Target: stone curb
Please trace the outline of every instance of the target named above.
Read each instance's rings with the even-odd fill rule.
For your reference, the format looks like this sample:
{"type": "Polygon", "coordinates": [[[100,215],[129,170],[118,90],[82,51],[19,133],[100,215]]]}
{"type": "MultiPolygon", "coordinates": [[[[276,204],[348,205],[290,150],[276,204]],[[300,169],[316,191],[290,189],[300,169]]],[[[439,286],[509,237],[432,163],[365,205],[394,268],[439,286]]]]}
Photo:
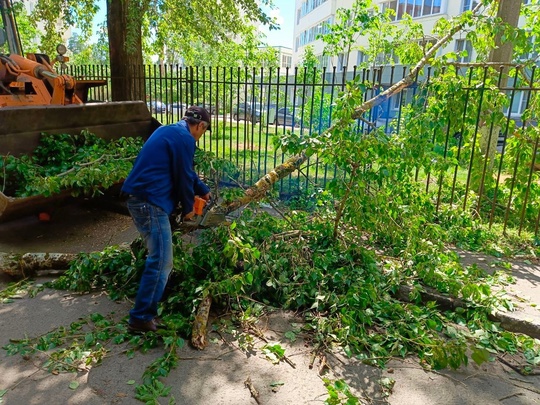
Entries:
{"type": "MultiPolygon", "coordinates": [[[[533,338],[540,339],[540,320],[530,320],[522,319],[517,316],[517,312],[506,312],[496,311],[489,315],[489,319],[495,322],[499,322],[501,327],[511,332],[520,333],[527,335],[533,338]]],[[[449,296],[445,296],[426,288],[426,291],[421,292],[422,302],[435,301],[441,308],[454,310],[459,307],[466,307],[466,302],[458,298],[454,298],[449,296]]],[[[403,301],[411,302],[409,295],[413,289],[408,286],[400,286],[399,290],[396,294],[396,298],[403,301]]]]}

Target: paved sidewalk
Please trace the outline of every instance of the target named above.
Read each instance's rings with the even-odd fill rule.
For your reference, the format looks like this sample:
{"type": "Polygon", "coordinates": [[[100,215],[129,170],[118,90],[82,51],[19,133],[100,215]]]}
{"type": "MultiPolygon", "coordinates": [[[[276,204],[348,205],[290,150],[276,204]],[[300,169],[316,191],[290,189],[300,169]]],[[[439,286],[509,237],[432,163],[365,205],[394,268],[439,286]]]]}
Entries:
{"type": "MultiPolygon", "coordinates": [[[[492,274],[495,270],[503,270],[515,279],[515,283],[507,285],[504,290],[512,300],[515,306],[515,311],[511,312],[506,312],[498,314],[511,322],[527,330],[529,335],[540,339],[540,259],[514,259],[510,261],[506,259],[501,259],[478,253],[459,251],[461,262],[465,265],[470,265],[474,264],[492,274]],[[507,270],[503,264],[510,264],[511,268],[507,270]]],[[[507,328],[511,329],[512,325],[508,325],[507,328]]],[[[506,326],[504,322],[502,326],[506,326]]]]}

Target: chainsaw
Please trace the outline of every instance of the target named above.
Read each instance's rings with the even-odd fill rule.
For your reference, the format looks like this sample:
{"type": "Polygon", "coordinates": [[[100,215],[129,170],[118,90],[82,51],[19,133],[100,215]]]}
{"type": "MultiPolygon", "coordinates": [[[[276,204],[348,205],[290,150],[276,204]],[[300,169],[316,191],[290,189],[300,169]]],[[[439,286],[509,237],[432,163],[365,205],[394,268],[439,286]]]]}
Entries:
{"type": "Polygon", "coordinates": [[[176,217],[176,221],[180,229],[190,230],[197,229],[203,229],[218,226],[226,221],[226,217],[224,213],[212,211],[212,208],[216,206],[217,201],[214,197],[207,201],[197,196],[195,198],[194,207],[195,215],[187,221],[180,216],[176,217]]]}

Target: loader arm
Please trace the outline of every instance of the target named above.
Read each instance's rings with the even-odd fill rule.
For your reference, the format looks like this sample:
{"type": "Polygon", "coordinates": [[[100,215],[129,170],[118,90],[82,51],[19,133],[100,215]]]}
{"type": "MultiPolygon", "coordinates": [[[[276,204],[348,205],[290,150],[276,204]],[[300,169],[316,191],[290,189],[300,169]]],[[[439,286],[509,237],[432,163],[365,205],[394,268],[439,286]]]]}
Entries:
{"type": "Polygon", "coordinates": [[[29,58],[25,58],[16,54],[12,54],[7,57],[0,58],[0,81],[4,87],[4,95],[0,90],[0,106],[21,105],[59,105],[82,104],[82,100],[75,94],[76,83],[75,79],[70,75],[58,75],[46,61],[38,62],[29,58]]]}

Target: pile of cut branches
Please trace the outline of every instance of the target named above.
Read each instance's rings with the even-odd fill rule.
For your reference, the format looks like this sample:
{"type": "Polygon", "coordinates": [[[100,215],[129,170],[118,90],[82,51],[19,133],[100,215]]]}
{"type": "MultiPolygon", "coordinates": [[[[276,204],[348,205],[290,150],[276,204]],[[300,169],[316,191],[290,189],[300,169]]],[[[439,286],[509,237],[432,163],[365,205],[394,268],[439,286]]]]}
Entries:
{"type": "Polygon", "coordinates": [[[126,137],[115,140],[107,141],[87,131],[82,131],[79,135],[61,134],[44,134],[41,138],[38,146],[31,155],[24,155],[17,157],[8,154],[0,157],[0,190],[6,195],[14,197],[28,197],[41,194],[47,197],[66,189],[71,189],[73,195],[92,195],[117,183],[124,179],[131,169],[133,161],[142,147],[143,139],[139,137],[126,137]]]}

